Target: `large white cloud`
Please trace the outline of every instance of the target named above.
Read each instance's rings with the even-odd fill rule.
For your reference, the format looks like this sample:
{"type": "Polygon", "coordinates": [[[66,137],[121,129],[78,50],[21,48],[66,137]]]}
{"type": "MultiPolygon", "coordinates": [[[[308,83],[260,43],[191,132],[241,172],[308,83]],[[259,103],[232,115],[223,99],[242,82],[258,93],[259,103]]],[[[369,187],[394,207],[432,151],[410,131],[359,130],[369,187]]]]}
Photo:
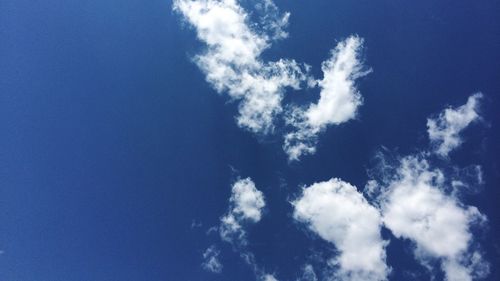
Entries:
{"type": "Polygon", "coordinates": [[[425,265],[429,259],[439,259],[447,281],[468,281],[485,275],[488,271],[488,265],[483,261],[479,252],[474,248],[471,227],[486,220],[485,216],[480,213],[477,208],[462,204],[446,186],[449,181],[443,172],[437,169],[432,169],[425,157],[428,154],[424,153],[419,156],[408,156],[400,160],[399,166],[395,168],[395,173],[391,176],[386,175],[386,182],[379,184],[371,182],[369,186],[372,193],[378,194],[376,198],[380,207],[384,224],[396,237],[410,240],[415,244],[415,257],[425,265]]]}
{"type": "Polygon", "coordinates": [[[342,280],[360,281],[377,280],[386,280],[389,270],[385,262],[386,256],[385,250],[386,242],[381,237],[381,229],[382,221],[378,210],[367,202],[361,193],[352,185],[339,179],[332,179],[328,181],[316,183],[303,189],[301,196],[293,202],[295,219],[308,225],[311,230],[325,240],[334,244],[340,254],[331,262],[340,268],[336,273],[336,277],[342,280]]]}
{"type": "Polygon", "coordinates": [[[468,98],[467,103],[456,108],[447,108],[435,118],[429,118],[427,121],[427,125],[429,138],[437,154],[446,158],[451,151],[459,146],[463,142],[460,136],[461,131],[474,121],[480,119],[478,112],[479,102],[483,95],[480,93],[475,93],[468,98]]]}
{"type": "Polygon", "coordinates": [[[262,52],[270,46],[272,40],[288,36],[282,29],[287,25],[289,14],[280,15],[271,0],[262,1],[259,5],[264,14],[260,23],[249,23],[249,14],[234,0],[174,0],[174,7],[196,30],[198,38],[207,45],[206,51],[195,57],[195,61],[205,74],[207,80],[218,92],[227,92],[232,99],[241,101],[239,105],[239,115],[236,120],[240,126],[256,133],[267,133],[273,130],[274,126],[273,122],[276,115],[282,111],[282,101],[285,87],[300,88],[300,82],[307,78],[301,66],[293,60],[281,59],[275,62],[264,62],[260,57],[262,52]]]}
{"type": "Polygon", "coordinates": [[[293,131],[285,135],[284,149],[290,160],[298,160],[301,155],[308,154],[314,154],[318,136],[321,131],[325,130],[327,126],[333,124],[337,125],[348,121],[355,118],[358,107],[362,104],[362,98],[355,84],[356,79],[367,74],[370,70],[365,70],[360,59],[360,51],[364,40],[356,36],[350,36],[346,40],[339,42],[335,49],[331,50],[331,57],[322,63],[323,79],[317,82],[321,89],[320,94],[320,98],[318,102],[310,105],[306,108],[294,108],[288,116],[287,122],[294,127],[293,131]]]}

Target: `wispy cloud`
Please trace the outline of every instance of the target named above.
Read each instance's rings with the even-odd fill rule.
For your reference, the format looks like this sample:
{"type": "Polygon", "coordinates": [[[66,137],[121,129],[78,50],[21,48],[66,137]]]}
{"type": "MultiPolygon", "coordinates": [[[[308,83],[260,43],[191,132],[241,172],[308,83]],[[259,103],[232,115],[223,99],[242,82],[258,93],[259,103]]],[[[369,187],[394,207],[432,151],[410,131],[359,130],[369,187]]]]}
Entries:
{"type": "Polygon", "coordinates": [[[234,184],[233,183],[231,196],[229,200],[230,204],[228,213],[221,218],[221,223],[219,231],[222,239],[229,242],[234,242],[240,244],[246,244],[246,233],[242,225],[248,222],[253,223],[260,221],[262,214],[262,210],[265,206],[264,195],[255,186],[254,182],[249,178],[237,180],[234,184]]]}
{"type": "Polygon", "coordinates": [[[297,281],[318,281],[317,275],[316,274],[312,265],[308,264],[307,264],[303,267],[302,271],[302,275],[301,276],[297,281]]]}
{"type": "Polygon", "coordinates": [[[286,134],[283,148],[288,155],[290,160],[298,160],[302,155],[315,153],[319,134],[323,131],[330,125],[337,125],[348,121],[355,118],[358,107],[362,104],[362,97],[356,87],[356,79],[369,73],[370,69],[365,69],[360,58],[360,53],[362,48],[363,40],[356,36],[352,36],[338,43],[335,49],[331,50],[331,57],[322,63],[323,79],[317,82],[320,88],[320,98],[318,102],[311,104],[306,108],[296,107],[289,112],[287,119],[287,123],[293,127],[292,132],[286,134]]]}
{"type": "Polygon", "coordinates": [[[219,257],[220,252],[215,245],[213,245],[206,249],[206,250],[203,254],[203,259],[202,267],[206,270],[214,273],[218,273],[222,272],[223,266],[220,261],[218,257],[219,257]]]}
{"type": "Polygon", "coordinates": [[[257,134],[268,134],[274,132],[277,117],[284,113],[283,97],[287,88],[299,90],[303,83],[312,88],[318,86],[320,90],[319,101],[306,107],[289,106],[285,114],[285,122],[291,127],[291,131],[285,133],[283,147],[290,160],[298,160],[303,155],[314,153],[319,134],[329,125],[343,123],[354,118],[358,107],[362,104],[362,98],[355,84],[356,79],[371,71],[364,68],[360,59],[363,40],[357,36],[351,36],[340,42],[331,52],[331,57],[322,63],[323,79],[315,80],[309,72],[311,66],[299,63],[292,59],[282,59],[266,62],[261,58],[261,54],[270,47],[273,41],[285,38],[289,35],[285,30],[290,14],[279,12],[275,4],[270,0],[257,1],[255,10],[259,20],[250,21],[251,16],[234,0],[174,0],[174,8],[196,31],[198,39],[206,44],[206,50],[194,57],[194,61],[205,74],[208,82],[220,93],[227,93],[231,99],[239,102],[237,121],[239,126],[257,134]]]}
{"type": "Polygon", "coordinates": [[[261,2],[259,6],[264,12],[260,23],[250,23],[248,13],[235,0],[174,0],[174,7],[197,32],[198,39],[205,43],[207,48],[203,53],[196,56],[194,60],[206,76],[207,81],[219,92],[225,92],[234,100],[240,101],[237,123],[242,127],[256,133],[268,133],[274,130],[274,117],[282,111],[282,101],[285,87],[290,87],[296,89],[300,89],[300,83],[306,78],[304,67],[293,60],[283,59],[273,62],[264,62],[260,57],[263,51],[270,47],[272,40],[284,38],[288,34],[282,29],[287,25],[289,14],[280,15],[275,5],[270,1],[261,2]]]}
{"type": "Polygon", "coordinates": [[[467,103],[456,108],[447,108],[443,111],[435,118],[431,118],[427,119],[427,125],[429,138],[433,146],[435,153],[443,157],[446,157],[453,150],[462,144],[463,141],[460,135],[461,131],[465,129],[470,124],[480,118],[478,111],[479,103],[483,96],[482,93],[475,93],[468,98],[467,103]]]}
{"type": "Polygon", "coordinates": [[[272,274],[266,272],[262,267],[257,264],[254,254],[248,248],[248,241],[246,227],[250,224],[258,223],[261,219],[266,204],[264,196],[262,192],[256,188],[255,184],[251,178],[238,179],[232,186],[228,210],[226,214],[220,218],[219,232],[220,238],[224,241],[230,243],[233,247],[233,249],[252,270],[259,281],[277,281],[276,277],[272,274]]]}

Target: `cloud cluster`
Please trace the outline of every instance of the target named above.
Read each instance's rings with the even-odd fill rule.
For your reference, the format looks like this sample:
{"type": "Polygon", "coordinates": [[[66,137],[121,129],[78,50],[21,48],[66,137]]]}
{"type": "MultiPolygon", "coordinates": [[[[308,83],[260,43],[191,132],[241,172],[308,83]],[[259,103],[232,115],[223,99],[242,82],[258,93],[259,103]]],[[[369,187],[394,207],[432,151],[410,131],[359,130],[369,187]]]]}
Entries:
{"type": "Polygon", "coordinates": [[[320,86],[320,98],[318,102],[305,107],[289,106],[290,110],[285,113],[285,123],[292,127],[292,131],[285,134],[283,147],[290,160],[298,160],[300,156],[314,153],[319,133],[331,124],[341,124],[355,117],[357,108],[362,104],[362,98],[355,86],[355,80],[368,73],[361,64],[359,56],[363,40],[356,36],[352,36],[341,42],[331,52],[331,58],[322,63],[323,79],[316,81],[309,73],[310,66],[298,63],[292,59],[280,59],[276,61],[266,62],[261,58],[262,53],[276,40],[286,38],[288,34],[284,30],[288,23],[289,13],[280,14],[277,8],[271,0],[263,0],[256,3],[256,10],[262,14],[258,22],[250,22],[250,15],[234,0],[175,0],[173,6],[196,31],[198,39],[206,44],[207,48],[204,52],[194,57],[194,61],[205,74],[208,82],[219,92],[226,92],[232,100],[239,101],[237,122],[239,126],[257,134],[267,134],[274,131],[276,117],[284,112],[282,101],[287,88],[298,90],[304,82],[310,87],[320,86]]]}
{"type": "Polygon", "coordinates": [[[361,193],[352,185],[339,179],[332,179],[328,181],[316,183],[303,189],[301,196],[292,203],[294,207],[294,219],[306,223],[311,230],[325,240],[334,244],[340,254],[331,262],[339,267],[337,274],[339,280],[361,281],[374,280],[386,280],[389,270],[385,261],[386,257],[385,250],[386,242],[382,239],[380,234],[382,222],[381,217],[377,209],[368,203],[361,193]]]}
{"type": "Polygon", "coordinates": [[[338,125],[355,118],[358,107],[362,104],[362,97],[355,85],[355,80],[367,74],[371,71],[364,68],[360,58],[360,51],[362,47],[363,40],[357,36],[350,36],[346,40],[339,42],[335,49],[331,50],[331,58],[322,63],[323,79],[317,82],[320,88],[320,98],[318,102],[310,105],[306,108],[296,108],[288,115],[287,123],[295,127],[293,131],[285,135],[284,149],[290,160],[298,160],[301,155],[308,154],[314,154],[316,147],[318,135],[321,131],[325,130],[328,125],[338,125]]]}
{"type": "MultiPolygon", "coordinates": [[[[339,179],[316,183],[303,189],[301,196],[293,202],[295,219],[308,225],[309,229],[325,240],[334,244],[339,253],[331,263],[339,268],[333,278],[337,280],[386,280],[390,270],[386,263],[385,247],[388,241],[382,240],[380,232],[382,225],[391,231],[395,237],[411,241],[414,246],[414,256],[424,266],[431,268],[432,261],[438,260],[447,281],[468,281],[485,277],[489,272],[489,265],[483,258],[477,244],[474,240],[473,229],[485,223],[487,219],[476,207],[466,205],[459,199],[460,189],[469,182],[472,173],[478,183],[482,183],[482,175],[480,166],[475,165],[464,170],[464,173],[448,173],[431,165],[431,152],[423,151],[414,155],[399,158],[395,163],[382,158],[378,173],[374,175],[380,179],[369,181],[365,189],[367,195],[372,201],[371,205],[353,185],[339,179]]],[[[442,135],[448,138],[452,137],[454,141],[444,141],[446,148],[457,148],[462,142],[459,132],[479,116],[475,110],[481,95],[473,94],[466,104],[455,109],[447,109],[439,116],[442,135]]],[[[445,167],[449,168],[450,164],[445,162],[445,167]]],[[[460,169],[452,167],[453,172],[460,169]]]]}
{"type": "MultiPolygon", "coordinates": [[[[475,165],[470,169],[465,169],[465,173],[450,174],[432,165],[430,152],[424,151],[415,155],[403,157],[394,164],[388,164],[388,161],[382,161],[382,172],[380,182],[370,181],[368,185],[367,193],[373,195],[376,203],[380,209],[384,225],[397,237],[412,241],[415,246],[414,255],[423,265],[430,266],[429,260],[439,260],[446,279],[450,281],[466,281],[485,277],[489,271],[488,263],[484,261],[477,245],[474,241],[473,228],[482,225],[488,220],[476,207],[463,204],[459,197],[461,192],[460,188],[466,186],[472,170],[478,184],[482,183],[482,174],[480,166],[475,165]]],[[[450,151],[458,147],[463,141],[459,133],[476,119],[480,118],[477,111],[481,94],[472,94],[466,104],[455,109],[447,108],[435,119],[429,118],[427,122],[429,135],[433,151],[440,156],[447,156],[450,151]]],[[[445,163],[444,169],[448,167],[450,163],[445,163]]]]}
{"type": "Polygon", "coordinates": [[[203,254],[203,258],[204,260],[202,264],[202,267],[209,272],[218,273],[222,272],[223,266],[219,260],[218,256],[219,256],[220,252],[215,245],[213,245],[206,249],[206,250],[203,254]]]}
{"type": "Polygon", "coordinates": [[[402,158],[395,170],[394,176],[382,185],[376,199],[381,211],[384,224],[397,238],[407,239],[413,242],[415,246],[415,257],[425,265],[429,259],[439,259],[447,281],[472,280],[485,275],[488,270],[487,263],[483,262],[479,251],[474,249],[473,236],[471,228],[486,221],[486,217],[475,207],[465,205],[450,192],[447,185],[450,181],[441,170],[432,168],[424,155],[413,155],[402,158]]]}
{"type": "Polygon", "coordinates": [[[475,93],[469,97],[466,104],[456,108],[447,108],[436,117],[427,119],[427,125],[429,138],[434,148],[436,154],[445,157],[454,149],[458,147],[463,142],[460,136],[461,131],[465,129],[469,124],[479,119],[478,108],[479,102],[483,96],[482,93],[475,93]]]}
{"type": "Polygon", "coordinates": [[[264,62],[260,57],[263,51],[270,47],[271,41],[288,36],[282,29],[287,25],[289,14],[280,15],[272,1],[264,1],[260,6],[264,13],[260,24],[250,24],[247,12],[234,0],[174,0],[174,7],[196,30],[198,38],[208,46],[205,52],[196,56],[194,60],[206,76],[207,81],[219,92],[227,92],[232,99],[240,101],[237,122],[240,126],[256,133],[270,133],[274,128],[273,122],[276,115],[282,112],[282,101],[285,87],[300,88],[300,83],[306,78],[305,67],[292,60],[286,59],[281,59],[275,62],[264,62]]]}
{"type": "Polygon", "coordinates": [[[255,186],[254,182],[249,178],[237,180],[234,184],[233,183],[231,196],[229,200],[230,204],[228,213],[221,218],[221,222],[219,230],[222,239],[229,242],[235,242],[242,244],[246,244],[245,235],[246,233],[242,225],[247,222],[255,223],[261,220],[262,210],[265,206],[264,195],[255,186]]]}
{"type": "MultiPolygon", "coordinates": [[[[351,36],[339,42],[331,52],[331,57],[322,63],[323,78],[318,80],[311,76],[308,65],[299,63],[292,59],[279,59],[275,61],[264,61],[262,54],[273,42],[287,37],[286,29],[290,13],[281,14],[271,0],[260,0],[255,5],[255,13],[248,13],[234,0],[174,0],[173,8],[196,32],[198,39],[206,45],[205,50],[192,58],[218,93],[227,93],[230,99],[238,102],[238,115],[236,119],[239,126],[256,134],[267,134],[275,132],[277,116],[282,117],[285,125],[283,149],[291,161],[299,160],[302,156],[315,153],[319,135],[332,125],[339,125],[355,118],[363,99],[356,85],[356,80],[372,71],[363,65],[361,55],[363,40],[357,36],[351,36]],[[287,89],[299,90],[304,85],[319,89],[319,98],[316,103],[305,105],[283,105],[284,95],[287,89]]],[[[333,279],[349,281],[386,280],[391,270],[386,263],[386,248],[388,241],[382,240],[381,227],[386,227],[395,237],[411,241],[414,246],[414,256],[425,266],[430,267],[434,260],[438,262],[448,281],[467,281],[483,277],[488,274],[489,268],[474,240],[473,228],[486,222],[486,217],[475,207],[464,204],[460,199],[460,188],[467,185],[467,179],[446,173],[444,169],[435,168],[432,164],[432,153],[423,151],[414,155],[399,158],[396,163],[385,163],[379,180],[370,180],[365,190],[368,200],[353,185],[336,178],[304,187],[301,194],[293,203],[294,219],[307,225],[310,230],[336,247],[339,254],[328,262],[336,270],[333,279]]],[[[245,225],[260,222],[265,204],[264,197],[250,178],[237,180],[233,185],[227,213],[221,217],[218,229],[221,239],[232,244],[246,263],[251,266],[260,281],[277,281],[276,277],[257,266],[254,255],[248,250],[245,225]]],[[[480,117],[477,109],[483,94],[477,93],[470,96],[466,104],[455,108],[447,108],[437,116],[427,119],[427,128],[432,152],[444,159],[463,142],[461,132],[480,117]]],[[[222,266],[218,259],[219,251],[212,245],[203,254],[203,269],[220,273],[222,266]]],[[[311,265],[304,268],[302,280],[318,280],[311,265]]],[[[481,166],[474,166],[478,180],[482,181],[481,166]]]]}

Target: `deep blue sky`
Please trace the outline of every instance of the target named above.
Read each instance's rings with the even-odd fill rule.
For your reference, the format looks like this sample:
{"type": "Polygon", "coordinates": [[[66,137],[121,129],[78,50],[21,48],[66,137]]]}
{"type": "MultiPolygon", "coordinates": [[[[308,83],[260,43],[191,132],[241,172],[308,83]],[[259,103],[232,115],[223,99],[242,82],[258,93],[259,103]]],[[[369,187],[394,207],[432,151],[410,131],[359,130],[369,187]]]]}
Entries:
{"type": "MultiPolygon", "coordinates": [[[[448,105],[462,105],[472,92],[481,91],[486,95],[481,113],[486,122],[465,132],[467,143],[452,157],[460,165],[482,164],[486,183],[480,193],[468,196],[464,201],[479,208],[489,219],[489,227],[479,239],[493,270],[487,280],[500,280],[500,159],[500,2],[492,0],[478,1],[351,1],[274,1],[281,11],[291,11],[289,38],[276,44],[263,55],[270,59],[289,57],[311,64],[317,77],[321,76],[320,64],[339,40],[353,33],[365,38],[365,60],[374,72],[360,80],[359,86],[365,101],[357,120],[330,129],[321,136],[317,153],[297,163],[288,164],[279,138],[263,141],[237,127],[234,120],[236,105],[214,91],[190,58],[202,48],[195,35],[171,9],[171,0],[41,1],[1,1],[0,6],[0,210],[0,280],[11,281],[241,280],[254,280],[253,272],[215,235],[206,235],[206,229],[215,225],[226,210],[232,181],[238,176],[251,177],[267,199],[266,213],[261,222],[249,228],[250,246],[258,261],[285,281],[296,277],[311,248],[330,247],[306,232],[292,220],[289,200],[300,191],[299,185],[340,177],[362,188],[366,182],[370,160],[382,145],[406,155],[427,146],[425,119],[448,105]],[[201,264],[203,250],[217,242],[223,253],[224,275],[216,275],[203,271],[201,264]],[[192,221],[202,223],[201,227],[191,228],[192,221]]],[[[387,263],[398,266],[391,280],[403,280],[405,269],[418,269],[409,252],[390,248],[387,263]]],[[[316,95],[316,90],[289,93],[316,95]]]]}

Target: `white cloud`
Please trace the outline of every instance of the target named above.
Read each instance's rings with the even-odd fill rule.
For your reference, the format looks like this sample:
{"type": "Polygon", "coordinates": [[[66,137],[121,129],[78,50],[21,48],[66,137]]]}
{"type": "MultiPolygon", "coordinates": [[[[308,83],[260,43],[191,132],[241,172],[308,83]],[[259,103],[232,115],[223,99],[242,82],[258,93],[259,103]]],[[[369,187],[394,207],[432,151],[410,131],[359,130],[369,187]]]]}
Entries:
{"type": "Polygon", "coordinates": [[[449,152],[461,145],[462,141],[460,135],[461,131],[474,121],[479,119],[478,108],[479,102],[483,95],[480,93],[475,93],[468,98],[467,103],[457,108],[447,108],[436,117],[427,119],[427,129],[431,143],[434,147],[437,154],[443,157],[448,156],[449,152]]]}
{"type": "Polygon", "coordinates": [[[270,274],[265,274],[262,278],[263,281],[278,281],[274,275],[270,274]]]}
{"type": "Polygon", "coordinates": [[[361,193],[352,185],[339,179],[332,179],[328,181],[316,183],[304,189],[302,195],[292,203],[294,207],[294,219],[306,223],[311,230],[325,240],[334,244],[340,254],[331,262],[340,269],[336,273],[339,280],[365,281],[370,280],[385,280],[389,271],[385,261],[386,257],[385,250],[386,242],[381,237],[381,218],[378,210],[367,202],[361,193]]]}
{"type": "Polygon", "coordinates": [[[378,189],[379,193],[376,197],[382,214],[384,224],[396,237],[408,239],[415,244],[415,257],[424,265],[429,258],[441,259],[441,267],[445,274],[446,280],[453,281],[473,280],[475,276],[487,274],[488,266],[479,253],[473,249],[471,227],[486,220],[485,216],[480,213],[477,208],[462,204],[456,197],[446,192],[446,177],[440,170],[431,168],[427,160],[422,156],[409,156],[402,159],[396,170],[395,175],[386,182],[375,188],[377,184],[372,181],[369,185],[371,193],[378,189]]]}
{"type": "Polygon", "coordinates": [[[293,127],[292,132],[286,134],[283,147],[290,160],[298,160],[301,155],[314,153],[318,135],[330,124],[341,124],[355,117],[357,109],[363,102],[355,84],[356,79],[368,73],[363,67],[359,56],[363,40],[356,36],[352,36],[341,42],[331,52],[331,57],[322,63],[323,79],[316,82],[309,72],[310,66],[298,63],[292,59],[281,59],[271,62],[264,62],[260,55],[271,46],[272,41],[282,39],[288,36],[284,28],[288,25],[289,13],[281,14],[272,0],[261,0],[256,3],[256,14],[260,15],[258,20],[249,21],[254,14],[247,13],[235,0],[174,0],[173,6],[196,31],[198,39],[206,44],[207,49],[193,59],[206,76],[206,80],[220,93],[226,92],[232,100],[239,101],[237,122],[239,126],[252,132],[266,134],[274,131],[276,117],[283,112],[282,100],[287,87],[298,90],[305,81],[309,87],[320,86],[320,97],[318,102],[306,108],[294,108],[284,116],[287,124],[293,127]]]}
{"type": "Polygon", "coordinates": [[[237,252],[242,259],[253,271],[258,281],[277,281],[276,277],[272,274],[268,273],[256,263],[255,256],[248,248],[248,243],[246,235],[245,225],[249,223],[256,223],[260,221],[262,217],[263,209],[265,206],[265,201],[263,193],[257,189],[251,178],[238,179],[233,185],[230,199],[228,212],[220,219],[219,233],[222,240],[232,244],[234,252],[237,252]]]}
{"type": "Polygon", "coordinates": [[[217,249],[215,245],[210,246],[212,247],[207,248],[205,252],[204,251],[203,256],[204,262],[203,260],[202,267],[206,270],[215,273],[219,273],[222,271],[223,267],[218,257],[220,253],[218,249],[217,249]]]}
{"type": "Polygon", "coordinates": [[[312,104],[307,108],[294,108],[289,114],[286,122],[295,128],[292,132],[285,135],[284,150],[288,155],[290,160],[298,160],[301,155],[314,153],[319,133],[326,129],[327,125],[337,125],[348,121],[356,117],[357,108],[362,104],[362,98],[355,84],[356,79],[367,74],[371,70],[365,70],[360,59],[360,51],[364,40],[356,36],[350,36],[346,40],[339,42],[335,49],[331,50],[331,58],[323,62],[322,67],[324,78],[317,83],[321,89],[319,102],[312,104]]]}
{"type": "Polygon", "coordinates": [[[284,30],[287,27],[290,14],[288,11],[281,16],[278,7],[270,0],[262,0],[261,2],[257,2],[256,6],[256,10],[261,13],[261,21],[262,27],[271,38],[275,40],[283,39],[288,37],[288,33],[284,30]]]}
{"type": "Polygon", "coordinates": [[[257,190],[253,181],[249,178],[241,179],[235,182],[232,187],[232,193],[229,200],[230,204],[229,210],[227,214],[221,218],[220,234],[222,239],[228,241],[232,242],[234,238],[237,238],[240,243],[245,243],[245,232],[242,227],[242,223],[249,222],[255,223],[261,220],[262,210],[265,206],[264,196],[261,191],[257,190]]]}
{"type": "Polygon", "coordinates": [[[219,92],[227,92],[233,100],[240,100],[237,122],[240,126],[256,133],[268,133],[274,129],[273,121],[276,115],[282,112],[281,100],[282,102],[285,87],[299,88],[301,83],[306,77],[301,66],[293,60],[281,59],[275,62],[263,62],[260,56],[265,49],[269,48],[272,40],[283,38],[288,35],[282,29],[287,25],[289,14],[279,15],[276,7],[270,0],[266,0],[259,5],[264,14],[260,24],[254,23],[249,23],[249,16],[235,0],[174,0],[174,7],[196,30],[198,38],[207,45],[206,51],[195,57],[195,61],[205,74],[208,82],[219,92]]]}

